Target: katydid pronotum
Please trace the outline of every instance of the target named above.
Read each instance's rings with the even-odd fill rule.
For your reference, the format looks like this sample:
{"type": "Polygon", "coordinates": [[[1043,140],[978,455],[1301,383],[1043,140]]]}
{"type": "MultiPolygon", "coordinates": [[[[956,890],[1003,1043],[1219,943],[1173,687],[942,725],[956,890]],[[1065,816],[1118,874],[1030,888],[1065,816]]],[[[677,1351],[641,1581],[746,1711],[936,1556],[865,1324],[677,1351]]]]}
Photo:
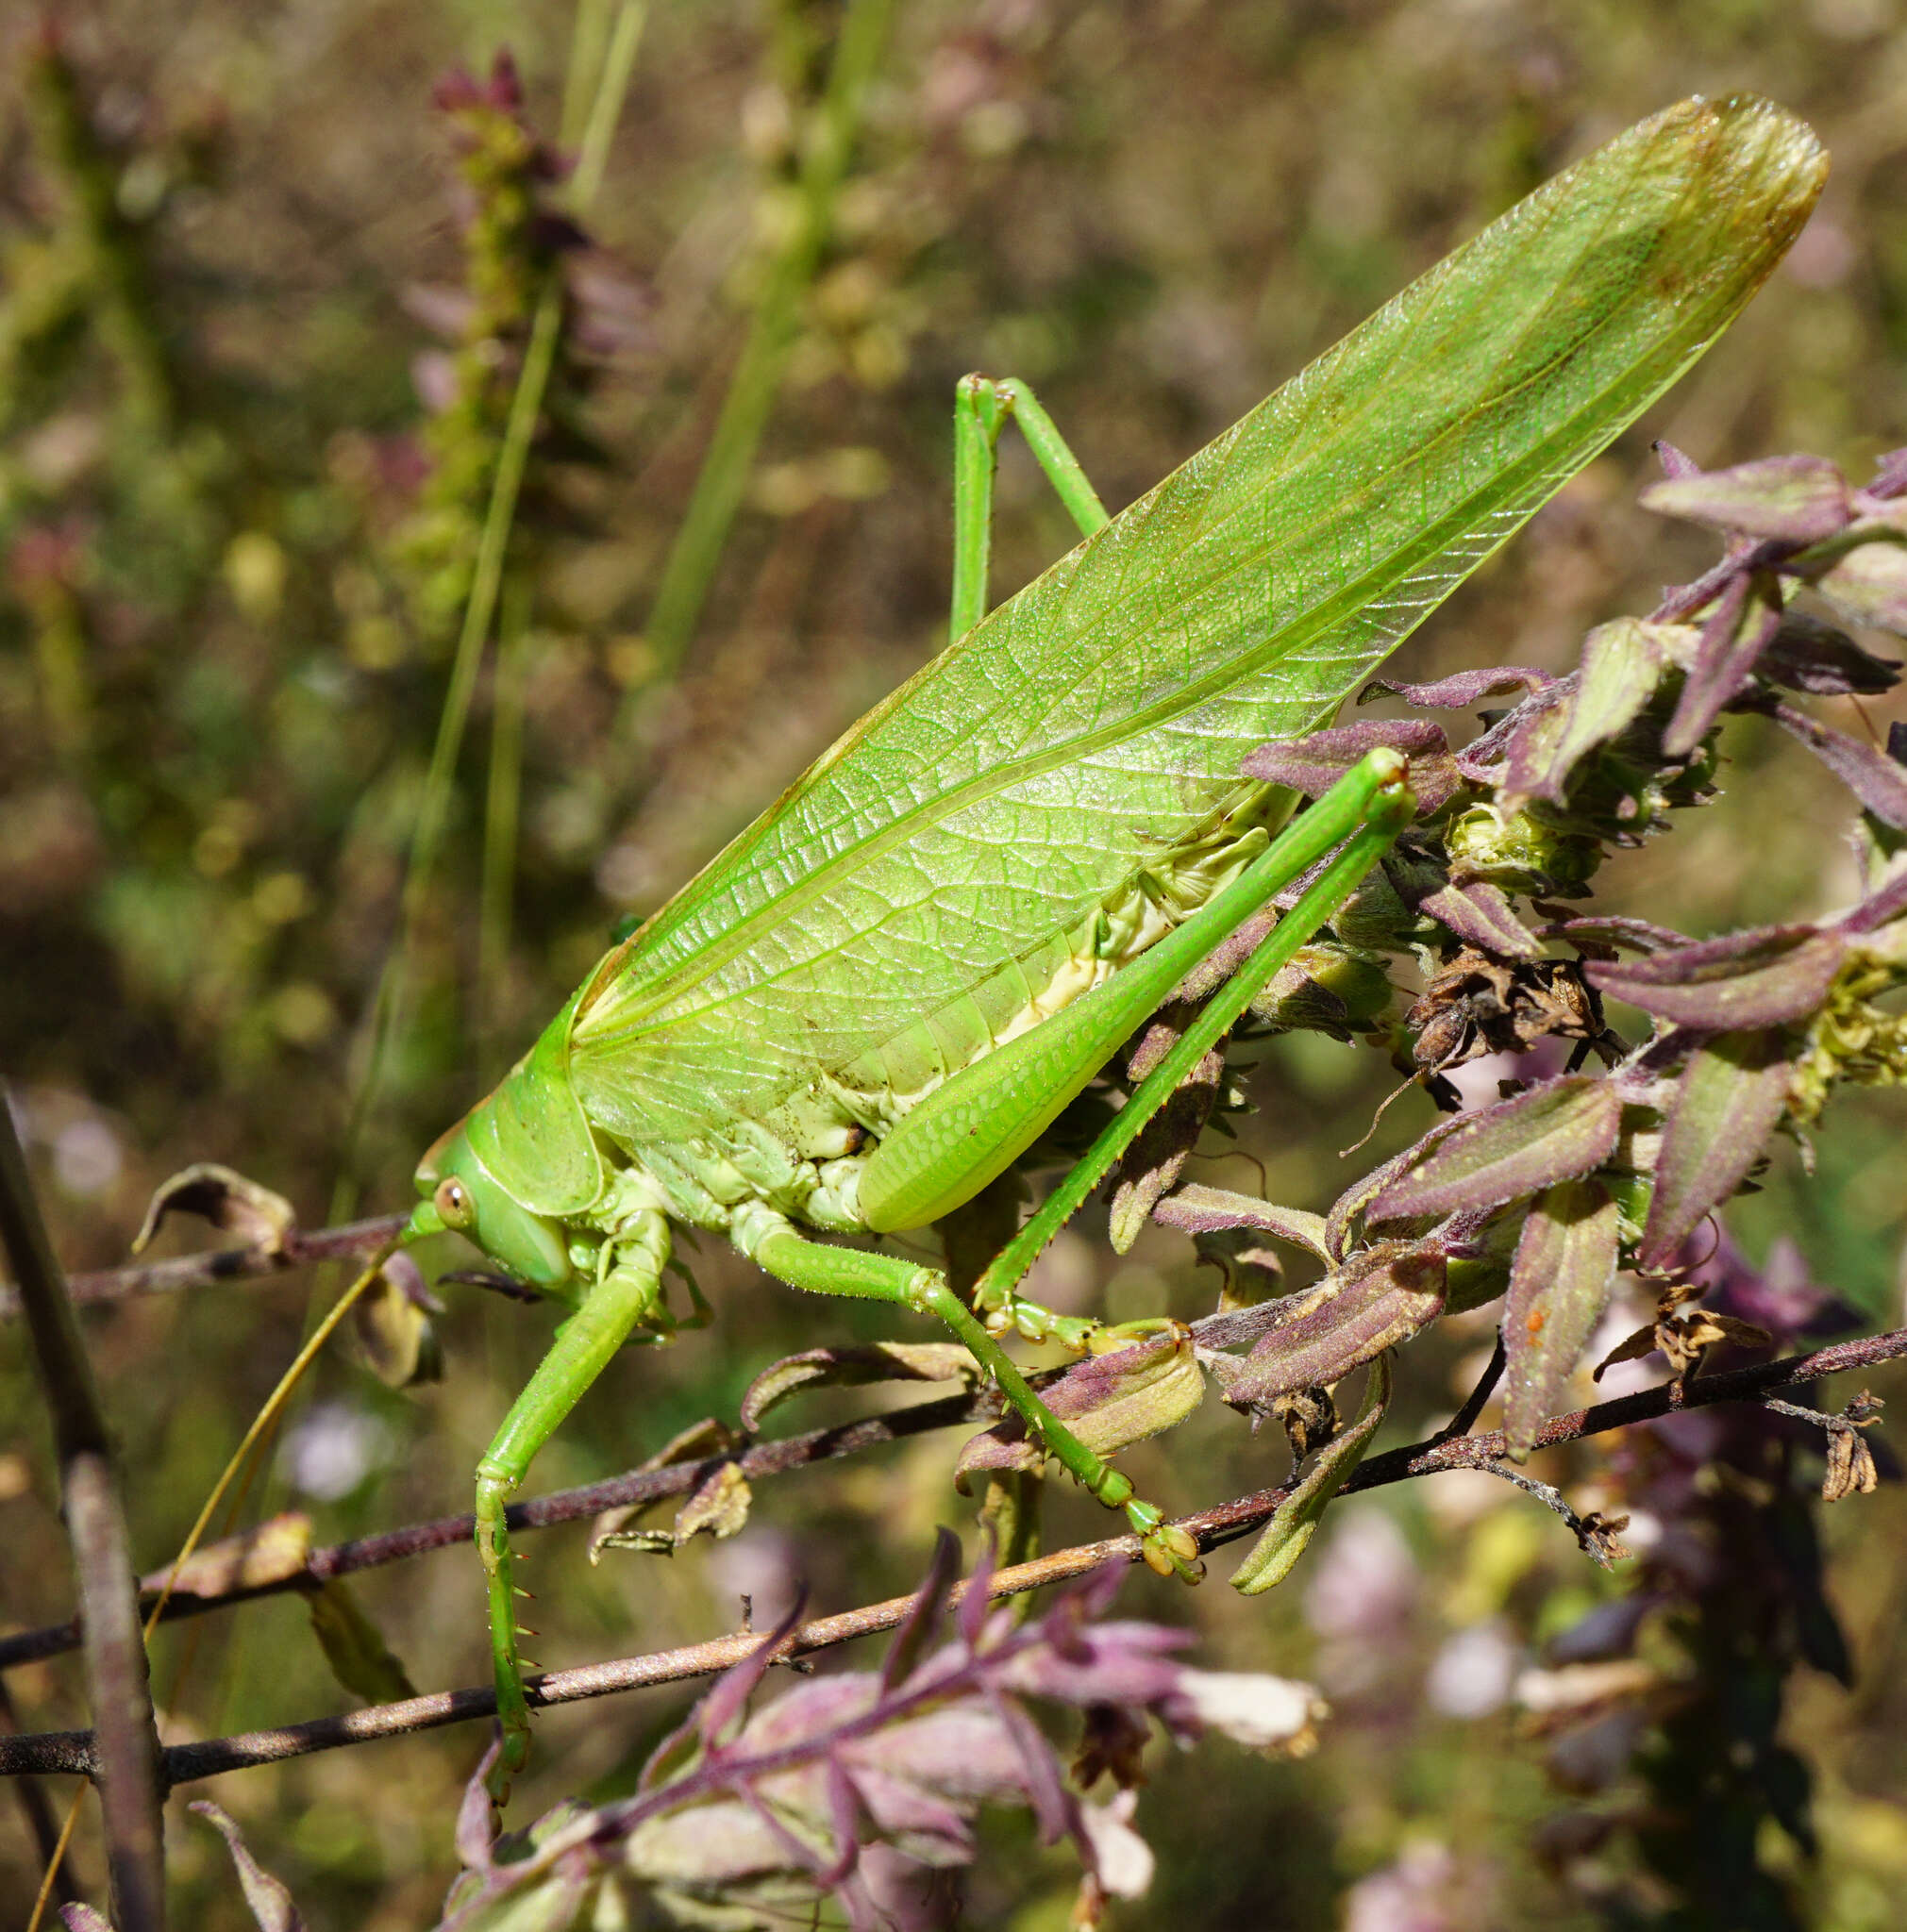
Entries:
{"type": "Polygon", "coordinates": [[[956,554],[950,646],[856,725],[677,895],[604,958],[508,1078],[425,1157],[410,1240],[456,1229],[569,1313],[477,1470],[477,1540],[485,1568],[504,1750],[493,1788],[501,1793],[528,1749],[504,1503],[544,1442],[626,1341],[675,1326],[662,1289],[672,1223],[718,1231],[784,1283],[937,1316],[965,1343],[1046,1452],[1132,1525],[1154,1567],[1196,1575],[1196,1546],[1046,1409],[998,1343],[1007,1332],[1081,1342],[1089,1324],[1054,1318],[1016,1293],[1036,1253],[1263,982],[1341,906],[1413,810],[1403,759],[1380,751],[1281,830],[1290,797],[1238,775],[1249,749],[1314,728],[1418,622],[1705,349],[1778,262],[1819,194],[1826,160],[1807,127],[1766,102],[1689,100],[1640,125],[1539,190],[1413,286],[1120,516],[1111,520],[1046,415],[1020,384],[967,377],[956,405],[956,554]],[[954,1210],[1023,1155],[1193,965],[1281,889],[1333,853],[1289,913],[979,1283],[970,1307],[927,1265],[811,1238],[917,1229],[954,1210]],[[1011,415],[1085,535],[1078,548],[991,615],[985,609],[994,447],[1011,415]]]}

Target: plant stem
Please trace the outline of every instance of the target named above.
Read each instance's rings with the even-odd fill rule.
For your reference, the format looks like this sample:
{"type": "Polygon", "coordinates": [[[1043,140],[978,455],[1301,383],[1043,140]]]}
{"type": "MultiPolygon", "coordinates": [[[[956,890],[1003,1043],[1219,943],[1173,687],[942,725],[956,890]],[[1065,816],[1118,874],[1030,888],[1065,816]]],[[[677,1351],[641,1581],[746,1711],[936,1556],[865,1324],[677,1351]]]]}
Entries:
{"type": "Polygon", "coordinates": [[[138,1617],[138,1598],[107,1423],[78,1323],[35,1198],[7,1098],[0,1090],[0,1233],[20,1293],[51,1419],[79,1600],[87,1684],[98,1741],[94,1775],[99,1787],[116,1924],[122,1932],[163,1932],[165,1923],[159,1748],[138,1617]]]}
{"type": "MultiPolygon", "coordinates": [[[[652,681],[672,676],[691,642],[753,467],[756,453],[780,387],[786,358],[798,332],[801,302],[819,264],[832,224],[833,205],[850,157],[866,90],[888,35],[894,0],[849,0],[826,92],[799,173],[801,217],[772,264],[679,528],[669,552],[645,629],[653,658],[652,681]]],[[[625,703],[625,723],[636,692],[625,703]]]]}
{"type": "Polygon", "coordinates": [[[524,706],[526,696],[529,585],[513,581],[504,596],[493,691],[491,751],[480,884],[476,1010],[479,1063],[487,1079],[495,1075],[495,1042],[502,1033],[519,831],[524,706]]]}
{"type": "MultiPolygon", "coordinates": [[[[268,1731],[175,1747],[166,1754],[166,1774],[173,1784],[287,1758],[493,1716],[495,1696],[487,1685],[414,1698],[268,1731]]],[[[532,1707],[541,1707],[718,1674],[758,1650],[761,1635],[744,1632],[702,1643],[532,1676],[526,1681],[532,1707]]],[[[1906,1329],[1710,1377],[1688,1391],[1692,1406],[1761,1399],[1768,1391],[1907,1356],[1906,1329]]],[[[1365,1461],[1345,1486],[1343,1495],[1459,1468],[1496,1470],[1506,1449],[1501,1431],[1403,1446],[1365,1461]]],[[[1110,1563],[1140,1561],[1141,1539],[1129,1533],[1066,1548],[995,1573],[987,1579],[988,1596],[1000,1599],[1066,1581],[1110,1563]]],[[[776,1660],[784,1661],[899,1625],[916,1607],[911,1594],[800,1624],[778,1646],[776,1660]]],[[[93,1740],[88,1732],[65,1732],[9,1739],[0,1735],[0,1775],[88,1774],[93,1765],[93,1740]]],[[[1670,1384],[1550,1420],[1538,1434],[1538,1446],[1551,1446],[1668,1413],[1674,1405],[1670,1384]]],[[[1175,1519],[1208,1550],[1247,1536],[1271,1517],[1295,1485],[1287,1483],[1175,1519]]],[[[957,1606],[969,1584],[959,1584],[948,1600],[957,1606]]],[[[895,1422],[924,1413],[911,1409],[895,1422]]]]}
{"type": "MultiPolygon", "coordinates": [[[[1548,1421],[1538,1433],[1536,1447],[1551,1447],[1661,1417],[1680,1407],[1762,1401],[1772,1391],[1907,1357],[1907,1327],[1699,1379],[1684,1390],[1670,1382],[1548,1421]]],[[[754,1444],[732,1459],[749,1483],[933,1430],[994,1419],[998,1406],[975,1397],[958,1396],[830,1428],[754,1444]]],[[[173,1599],[167,1621],[291,1591],[469,1541],[474,1520],[467,1512],[309,1552],[302,1568],[267,1585],[234,1588],[223,1595],[173,1599]]],[[[709,1475],[710,1461],[642,1471],[511,1504],[507,1519],[512,1535],[594,1517],[606,1510],[688,1493],[709,1475]]],[[[1340,1491],[1345,1494],[1457,1469],[1495,1469],[1506,1453],[1503,1434],[1493,1432],[1399,1446],[1366,1459],[1340,1491]]],[[[1069,1549],[1000,1572],[999,1593],[1034,1589],[1110,1560],[1138,1558],[1139,1538],[1123,1536],[1069,1549]]],[[[1287,1482],[1177,1519],[1209,1550],[1249,1534],[1271,1516],[1293,1486],[1287,1482]]],[[[70,1650],[78,1637],[69,1624],[0,1638],[0,1671],[70,1650]]],[[[47,1740],[0,1737],[0,1775],[75,1768],[67,1760],[50,1761],[47,1740]]],[[[455,1715],[431,1720],[441,1724],[486,1712],[460,1707],[455,1715]]],[[[1207,1318],[1213,1330],[1233,1317],[1207,1318]]]]}
{"type": "Polygon", "coordinates": [[[615,127],[619,120],[647,14],[645,0],[623,0],[599,74],[581,139],[577,161],[570,180],[570,203],[578,215],[586,213],[601,185],[615,127]]]}

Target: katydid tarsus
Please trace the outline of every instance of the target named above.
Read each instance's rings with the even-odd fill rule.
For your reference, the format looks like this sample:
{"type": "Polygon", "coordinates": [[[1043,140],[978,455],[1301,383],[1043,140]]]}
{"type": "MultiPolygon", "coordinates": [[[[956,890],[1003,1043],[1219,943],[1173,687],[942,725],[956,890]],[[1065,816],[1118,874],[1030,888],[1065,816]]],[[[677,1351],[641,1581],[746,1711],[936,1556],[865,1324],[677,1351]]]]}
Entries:
{"type": "Polygon", "coordinates": [[[1419,621],[1704,350],[1780,259],[1818,196],[1826,161],[1807,127],[1766,102],[1691,100],[1645,122],[1541,189],[1417,282],[1123,514],[1110,520],[1050,422],[1020,384],[968,377],[956,404],[956,563],[950,646],[852,729],[699,875],[602,961],[511,1074],[426,1156],[409,1239],[456,1229],[570,1313],[477,1470],[477,1541],[486,1571],[503,1747],[497,1791],[527,1754],[504,1501],[574,1403],[632,1336],[665,1337],[671,1223],[720,1231],[773,1275],[804,1291],[880,1300],[943,1320],[967,1345],[1044,1448],[1103,1502],[1125,1511],[1155,1567],[1195,1574],[1195,1546],[1045,1409],[998,1343],[1009,1331],[1079,1342],[1090,1324],[1054,1319],[1015,1291],[1038,1249],[1263,982],[1340,907],[1412,811],[1403,760],[1379,752],[1280,831],[1290,798],[1237,775],[1247,750],[1314,728],[1419,621]],[[915,1229],[953,1210],[1024,1153],[1196,962],[1281,889],[1335,850],[1310,888],[963,1303],[929,1266],[813,1238],[915,1229]],[[1085,539],[1041,578],[990,614],[984,609],[995,442],[1014,415],[1085,539]]]}

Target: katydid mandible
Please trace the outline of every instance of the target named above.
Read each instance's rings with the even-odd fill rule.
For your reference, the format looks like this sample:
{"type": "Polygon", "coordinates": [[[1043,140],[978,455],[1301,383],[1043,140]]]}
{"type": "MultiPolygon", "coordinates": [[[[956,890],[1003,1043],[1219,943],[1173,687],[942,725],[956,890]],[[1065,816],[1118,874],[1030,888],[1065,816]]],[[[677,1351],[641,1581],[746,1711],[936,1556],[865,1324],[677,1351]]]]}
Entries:
{"type": "Polygon", "coordinates": [[[600,963],[510,1075],[424,1158],[408,1240],[456,1229],[569,1313],[478,1469],[476,1504],[504,1740],[498,1795],[528,1749],[504,1504],[548,1437],[625,1342],[677,1326],[663,1292],[672,1224],[719,1231],[773,1275],[803,1291],[877,1299],[941,1319],[968,1345],[1041,1444],[1102,1502],[1124,1510],[1155,1567],[1195,1574],[1196,1547],[1044,1408],[997,1341],[1009,1330],[1079,1342],[1088,1324],[1053,1319],[1014,1291],[1032,1257],[1229,1020],[1217,1002],[983,1278],[971,1309],[930,1267],[812,1238],[918,1228],[957,1208],[1024,1153],[1196,962],[1294,878],[1337,852],[1232,985],[1262,983],[1342,905],[1413,809],[1402,759],[1379,752],[1280,831],[1289,797],[1238,775],[1253,746],[1313,730],[1422,618],[1700,355],[1772,270],[1815,205],[1827,163],[1808,127],[1765,101],[1690,100],[1641,124],[1542,188],[1418,281],[1121,515],[1110,520],[1055,429],[1020,384],[968,377],[956,403],[956,558],[950,645],[847,733],[703,872],[600,963]],[[1012,415],[1085,536],[1079,547],[991,615],[984,610],[994,448],[1012,415]]]}

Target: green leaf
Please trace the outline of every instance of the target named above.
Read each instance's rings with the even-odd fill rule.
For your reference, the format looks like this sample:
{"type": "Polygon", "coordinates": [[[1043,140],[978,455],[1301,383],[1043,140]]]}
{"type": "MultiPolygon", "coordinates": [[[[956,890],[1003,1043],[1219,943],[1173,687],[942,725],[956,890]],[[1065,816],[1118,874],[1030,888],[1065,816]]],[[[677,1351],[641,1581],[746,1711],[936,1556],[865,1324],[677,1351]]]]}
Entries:
{"type": "Polygon", "coordinates": [[[1465,943],[1499,959],[1531,959],[1543,958],[1543,946],[1515,915],[1506,895],[1496,886],[1480,879],[1463,886],[1446,884],[1421,900],[1420,910],[1441,923],[1465,943]]]}
{"type": "Polygon", "coordinates": [[[417,1694],[400,1661],[343,1583],[334,1578],[307,1594],[311,1625],[335,1677],[346,1689],[372,1705],[408,1699],[417,1694]]]}
{"type": "Polygon", "coordinates": [[[1663,952],[1642,959],[1589,964],[1584,974],[1599,991],[1676,1024],[1715,1031],[1757,1028],[1807,1018],[1824,1003],[1847,946],[1840,935],[1804,924],[1755,928],[1663,952]]]}
{"type": "Polygon", "coordinates": [[[1256,1544],[1230,1578],[1232,1587],[1248,1597],[1268,1591],[1287,1576],[1314,1535],[1323,1512],[1357,1469],[1388,1407],[1392,1393],[1392,1373],[1388,1355],[1379,1355],[1372,1362],[1358,1420],[1324,1449],[1304,1479],[1280,1505],[1256,1544]]]}
{"type": "Polygon", "coordinates": [[[1662,749],[1671,758],[1685,758],[1694,753],[1725,707],[1744,691],[1763,656],[1779,634],[1782,611],[1780,587],[1772,577],[1759,574],[1733,577],[1698,633],[1696,653],[1673,715],[1663,735],[1662,749]]]}
{"type": "Polygon", "coordinates": [[[1656,628],[1630,617],[1598,626],[1585,641],[1581,666],[1567,693],[1512,740],[1498,808],[1507,813],[1518,812],[1531,798],[1543,798],[1561,805],[1576,765],[1597,747],[1615,738],[1632,723],[1651,699],[1666,660],[1656,628]]]}
{"type": "Polygon", "coordinates": [[[188,1807],[212,1824],[226,1840],[247,1906],[260,1932],[303,1932],[305,1923],[286,1887],[258,1863],[244,1844],[238,1824],[215,1803],[197,1799],[188,1807]]]}
{"type": "Polygon", "coordinates": [[[1160,1203],[1154,1216],[1161,1224],[1193,1235],[1246,1227],[1305,1250],[1329,1262],[1335,1258],[1327,1241],[1325,1218],[1308,1211],[1287,1208],[1248,1195],[1198,1183],[1189,1183],[1160,1203]]]}
{"type": "MultiPolygon", "coordinates": [[[[1190,1331],[1173,1324],[1152,1337],[1078,1363],[1040,1391],[1047,1407],[1085,1445],[1102,1457],[1179,1424],[1200,1406],[1205,1392],[1204,1375],[1190,1331]]],[[[1015,1414],[965,1442],[954,1476],[964,1494],[967,1476],[974,1472],[1043,1468],[1046,1451],[1027,1440],[1024,1419],[1015,1414]]]]}
{"type": "Polygon", "coordinates": [[[1865,808],[1895,830],[1907,830],[1907,772],[1887,753],[1823,724],[1807,714],[1784,703],[1772,708],[1776,722],[1800,741],[1852,791],[1865,808]]]}
{"type": "Polygon", "coordinates": [[[1822,458],[1796,455],[1759,459],[1722,470],[1698,473],[1651,484],[1639,494],[1642,506],[1657,512],[1743,536],[1805,544],[1821,541],[1838,533],[1851,518],[1848,486],[1835,466],[1822,458]]]}
{"type": "Polygon", "coordinates": [[[1541,1425],[1555,1410],[1562,1390],[1608,1304],[1614,1284],[1620,1216],[1610,1192],[1594,1177],[1558,1183],[1537,1195],[1527,1217],[1512,1266],[1502,1326],[1505,1348],[1505,1438],[1510,1460],[1526,1460],[1541,1425]]]}
{"type": "Polygon", "coordinates": [[[1848,553],[1819,578],[1817,588],[1850,621],[1907,636],[1907,552],[1898,541],[1867,542],[1848,553]]]}

